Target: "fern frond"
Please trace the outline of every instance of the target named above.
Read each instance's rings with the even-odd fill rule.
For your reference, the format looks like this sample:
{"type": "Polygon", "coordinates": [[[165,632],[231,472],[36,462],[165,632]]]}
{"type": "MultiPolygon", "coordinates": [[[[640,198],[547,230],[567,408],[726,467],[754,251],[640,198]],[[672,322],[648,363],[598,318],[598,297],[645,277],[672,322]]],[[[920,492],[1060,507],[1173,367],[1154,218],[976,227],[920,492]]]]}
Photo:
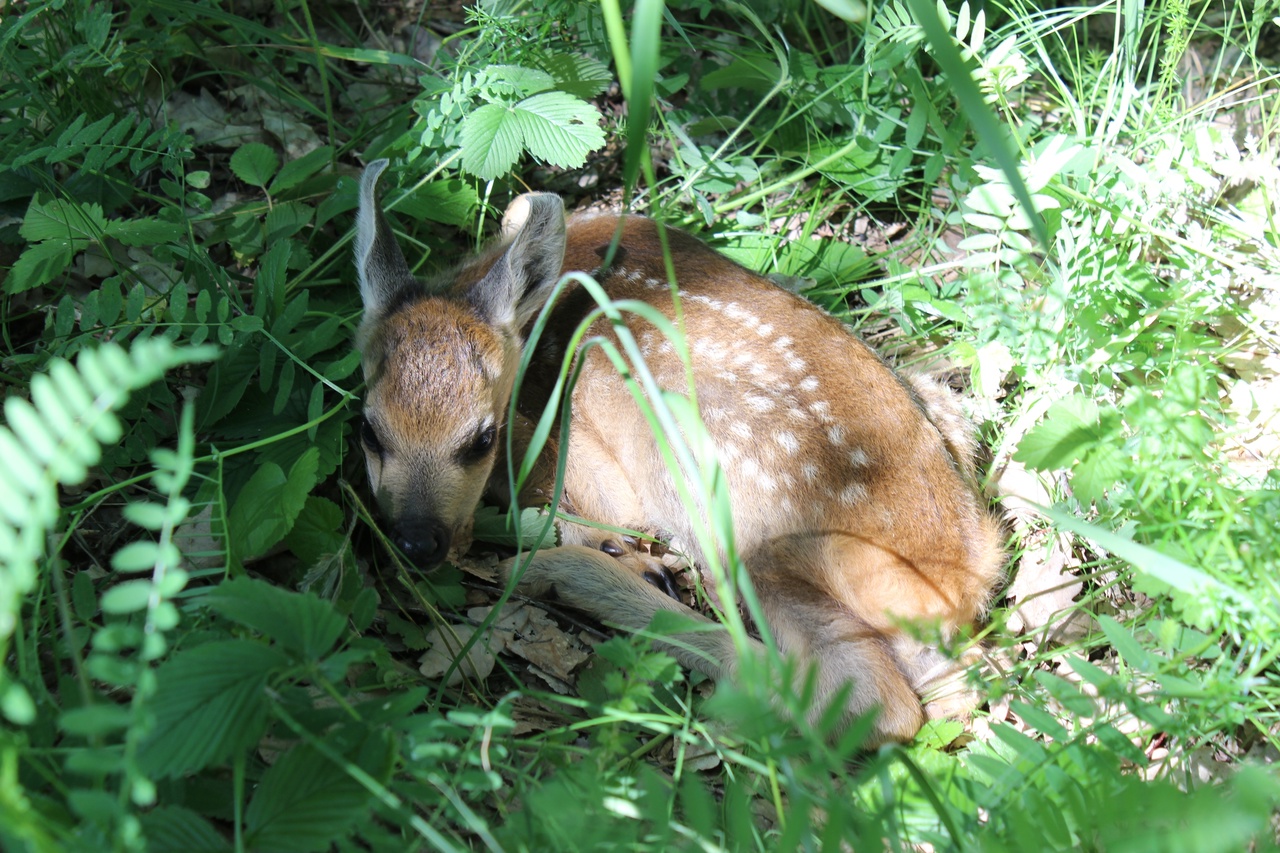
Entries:
{"type": "MultiPolygon", "coordinates": [[[[15,629],[22,600],[36,587],[40,562],[46,551],[46,535],[57,523],[59,509],[57,486],[81,483],[101,457],[102,445],[120,440],[122,429],[115,413],[126,403],[131,392],[159,379],[166,370],[184,363],[211,358],[212,348],[176,348],[165,339],[151,338],[135,342],[129,351],[110,343],[80,353],[74,368],[66,360],[53,360],[46,373],[36,375],[31,382],[31,401],[15,395],[4,401],[5,426],[0,426],[0,650],[15,629]]],[[[17,724],[30,706],[19,686],[0,671],[0,709],[17,724]]]]}

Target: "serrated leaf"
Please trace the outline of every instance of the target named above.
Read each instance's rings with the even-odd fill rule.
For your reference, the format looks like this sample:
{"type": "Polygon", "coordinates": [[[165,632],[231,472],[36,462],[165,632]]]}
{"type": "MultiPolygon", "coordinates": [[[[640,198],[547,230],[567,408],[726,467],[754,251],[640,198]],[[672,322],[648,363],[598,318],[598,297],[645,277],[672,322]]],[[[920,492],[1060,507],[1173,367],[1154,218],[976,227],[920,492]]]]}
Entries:
{"type": "Polygon", "coordinates": [[[323,169],[332,161],[333,153],[333,147],[325,145],[318,148],[297,159],[285,163],[270,185],[269,192],[275,194],[293,187],[304,181],[323,169]]]}
{"type": "Polygon", "coordinates": [[[306,496],[315,485],[320,451],[313,446],[297,460],[286,477],[279,465],[266,461],[242,489],[228,516],[227,525],[232,545],[238,558],[242,560],[259,556],[280,541],[292,527],[305,502],[306,496]]]}
{"type": "Polygon", "coordinates": [[[356,822],[367,816],[370,793],[349,774],[305,742],[297,746],[277,761],[263,776],[245,814],[248,847],[255,850],[306,851],[329,849],[336,839],[344,837],[356,822]]]}
{"type": "Polygon", "coordinates": [[[295,593],[251,578],[240,578],[222,584],[208,594],[205,600],[211,608],[225,617],[262,633],[278,642],[288,650],[308,660],[318,659],[329,652],[345,626],[345,619],[334,610],[331,604],[309,593],[295,593]]]}
{"type": "Polygon", "coordinates": [[[68,240],[47,240],[28,247],[15,262],[4,279],[4,288],[6,292],[15,294],[46,285],[62,272],[71,261],[73,254],[72,242],[68,240]]]}
{"type": "Polygon", "coordinates": [[[148,853],[224,853],[228,848],[227,842],[204,817],[188,809],[174,806],[160,806],[139,815],[148,853]]]}
{"type": "Polygon", "coordinates": [[[1099,418],[1097,405],[1085,397],[1077,395],[1056,402],[1050,408],[1043,421],[1029,431],[1019,444],[1013,458],[1034,469],[1045,471],[1069,467],[1098,442],[1097,428],[1099,418]]]}
{"type": "Polygon", "coordinates": [[[515,164],[523,148],[523,136],[513,109],[497,104],[486,104],[474,110],[464,119],[460,131],[463,153],[462,168],[470,173],[487,180],[492,180],[509,171],[515,164]]]}
{"type": "Polygon", "coordinates": [[[84,204],[62,199],[55,199],[45,204],[39,204],[33,199],[29,206],[18,232],[25,239],[32,242],[47,240],[71,240],[82,245],[98,239],[105,229],[107,221],[101,206],[95,203],[84,204]]]}
{"type": "Polygon", "coordinates": [[[156,670],[156,692],[149,705],[156,721],[140,752],[141,764],[155,776],[173,777],[203,769],[257,743],[265,728],[268,707],[265,688],[270,675],[288,664],[282,651],[253,640],[230,640],[213,642],[179,652],[156,670]]]}
{"type": "Polygon", "coordinates": [[[242,146],[233,153],[230,162],[230,166],[234,174],[247,184],[265,188],[279,167],[278,157],[273,149],[263,143],[251,142],[242,146]]]}
{"type": "Polygon", "coordinates": [[[318,561],[322,555],[335,553],[346,540],[342,532],[344,518],[342,510],[336,503],[326,498],[311,495],[306,500],[293,528],[285,538],[285,544],[304,564],[311,565],[318,561]]]}
{"type": "Polygon", "coordinates": [[[469,224],[480,202],[476,189],[468,183],[457,179],[429,182],[399,202],[396,208],[398,212],[417,219],[428,219],[450,225],[463,226],[469,224]]]}
{"type": "Polygon", "coordinates": [[[502,84],[522,97],[549,89],[555,84],[552,76],[545,71],[516,65],[492,65],[485,69],[486,80],[492,83],[502,84]]]}
{"type": "Polygon", "coordinates": [[[606,65],[591,57],[580,54],[555,53],[545,59],[542,66],[554,78],[555,88],[587,101],[605,92],[613,81],[613,75],[606,65]]]}
{"type": "Polygon", "coordinates": [[[564,168],[581,166],[591,152],[603,146],[605,139],[604,133],[599,124],[601,116],[594,106],[563,92],[545,92],[526,99],[516,105],[515,110],[526,147],[533,156],[547,163],[564,168]]]}

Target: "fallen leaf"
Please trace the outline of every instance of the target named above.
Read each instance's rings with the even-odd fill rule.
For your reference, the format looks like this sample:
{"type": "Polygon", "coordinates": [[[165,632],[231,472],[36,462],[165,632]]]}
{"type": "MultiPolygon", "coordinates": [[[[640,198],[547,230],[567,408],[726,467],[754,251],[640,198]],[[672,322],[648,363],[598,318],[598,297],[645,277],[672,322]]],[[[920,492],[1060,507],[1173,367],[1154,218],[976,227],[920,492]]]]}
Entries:
{"type": "Polygon", "coordinates": [[[496,660],[495,654],[488,648],[487,638],[481,637],[468,651],[463,661],[458,666],[452,667],[458,653],[478,630],[471,625],[459,624],[438,626],[426,634],[430,647],[419,659],[419,671],[427,678],[437,679],[453,668],[446,682],[447,686],[458,686],[465,678],[481,682],[492,673],[496,660]]]}

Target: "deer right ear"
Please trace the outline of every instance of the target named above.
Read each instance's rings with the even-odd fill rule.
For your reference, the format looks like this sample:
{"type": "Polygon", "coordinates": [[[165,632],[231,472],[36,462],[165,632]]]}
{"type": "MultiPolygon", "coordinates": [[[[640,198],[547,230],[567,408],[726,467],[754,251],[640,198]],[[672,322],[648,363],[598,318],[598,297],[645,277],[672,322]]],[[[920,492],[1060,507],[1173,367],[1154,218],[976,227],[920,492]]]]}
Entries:
{"type": "Polygon", "coordinates": [[[517,197],[506,212],[502,225],[503,236],[511,236],[507,249],[490,270],[468,293],[468,298],[487,322],[521,328],[539,311],[559,278],[566,248],[566,228],[564,206],[559,196],[548,193],[529,193],[517,197]]]}
{"type": "Polygon", "coordinates": [[[369,163],[361,176],[355,242],[355,256],[362,298],[366,317],[377,316],[402,290],[419,286],[409,269],[392,231],[382,214],[376,195],[377,180],[390,162],[385,158],[369,163]]]}

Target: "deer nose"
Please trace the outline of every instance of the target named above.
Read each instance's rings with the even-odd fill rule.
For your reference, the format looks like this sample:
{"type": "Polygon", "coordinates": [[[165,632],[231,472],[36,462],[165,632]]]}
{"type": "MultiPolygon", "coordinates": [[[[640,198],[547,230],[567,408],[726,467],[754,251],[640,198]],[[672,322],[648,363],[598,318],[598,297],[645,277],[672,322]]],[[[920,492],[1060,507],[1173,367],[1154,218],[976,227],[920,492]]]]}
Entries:
{"type": "Polygon", "coordinates": [[[436,568],[446,558],[451,544],[451,532],[437,521],[417,521],[411,523],[397,525],[392,534],[393,544],[419,569],[425,571],[436,568]]]}

